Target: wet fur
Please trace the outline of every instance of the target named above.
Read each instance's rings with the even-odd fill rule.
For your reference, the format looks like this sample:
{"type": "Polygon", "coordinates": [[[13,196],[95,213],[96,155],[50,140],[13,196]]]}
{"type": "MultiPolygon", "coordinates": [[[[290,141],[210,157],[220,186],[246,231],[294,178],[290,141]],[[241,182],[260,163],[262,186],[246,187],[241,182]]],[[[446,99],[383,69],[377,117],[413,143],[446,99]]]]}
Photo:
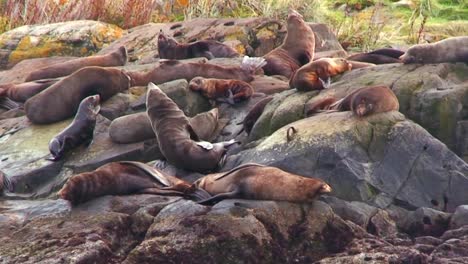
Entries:
{"type": "Polygon", "coordinates": [[[234,103],[238,103],[246,100],[250,98],[253,94],[253,89],[251,85],[243,81],[237,80],[215,79],[211,78],[207,79],[200,77],[196,77],[190,81],[189,88],[194,91],[200,92],[203,96],[209,99],[222,101],[226,101],[234,103]]]}

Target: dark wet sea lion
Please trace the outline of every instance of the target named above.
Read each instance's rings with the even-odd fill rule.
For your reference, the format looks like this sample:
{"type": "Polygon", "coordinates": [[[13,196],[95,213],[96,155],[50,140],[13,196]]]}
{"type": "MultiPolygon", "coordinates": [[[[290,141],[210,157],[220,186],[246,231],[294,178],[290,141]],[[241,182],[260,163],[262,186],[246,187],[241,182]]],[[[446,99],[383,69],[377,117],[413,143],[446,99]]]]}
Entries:
{"type": "Polygon", "coordinates": [[[287,34],[282,44],[278,47],[263,56],[266,59],[267,63],[263,68],[266,75],[282,75],[288,78],[290,78],[297,69],[313,60],[315,48],[315,37],[313,32],[309,25],[307,25],[300,14],[295,11],[291,11],[288,16],[287,23],[287,34]]]}
{"type": "Polygon", "coordinates": [[[249,135],[254,125],[258,119],[262,114],[264,109],[269,102],[273,99],[273,96],[269,96],[264,98],[255,104],[249,111],[245,117],[242,123],[243,125],[243,131],[245,131],[249,135]]]}
{"type": "Polygon", "coordinates": [[[339,111],[352,111],[356,116],[361,117],[368,116],[373,114],[391,111],[399,111],[399,104],[398,99],[392,90],[386,86],[372,86],[368,87],[363,87],[355,90],[342,99],[330,106],[339,111]]]}
{"type": "Polygon", "coordinates": [[[0,85],[0,97],[5,96],[17,102],[24,102],[33,96],[37,94],[59,81],[59,79],[43,79],[41,80],[21,83],[17,84],[11,83],[0,85]]]}
{"type": "Polygon", "coordinates": [[[240,54],[230,47],[220,42],[213,40],[203,40],[185,44],[179,43],[174,39],[165,35],[161,30],[158,37],[158,51],[160,59],[176,59],[176,60],[200,57],[205,57],[209,59],[225,57],[231,58],[235,57],[239,57],[240,54]]]}
{"type": "Polygon", "coordinates": [[[228,103],[232,105],[248,99],[253,95],[254,91],[251,85],[241,80],[204,78],[202,77],[196,77],[191,80],[189,84],[189,88],[194,91],[200,92],[203,96],[209,99],[228,103]]]}
{"type": "Polygon", "coordinates": [[[359,53],[350,56],[345,59],[352,61],[357,61],[375,64],[379,65],[380,64],[396,63],[400,63],[403,62],[399,59],[388,56],[379,54],[363,53],[359,53]]]}
{"type": "Polygon", "coordinates": [[[75,59],[60,63],[53,64],[53,65],[41,68],[32,72],[27,76],[25,81],[27,82],[35,80],[43,79],[60,77],[72,74],[74,72],[82,68],[89,66],[99,66],[103,67],[122,66],[126,64],[128,55],[127,54],[127,49],[123,46],[117,50],[111,53],[103,55],[97,55],[80,58],[75,59]]]}
{"type": "MultiPolygon", "coordinates": [[[[124,116],[114,119],[109,128],[109,134],[112,141],[122,144],[133,143],[155,138],[155,134],[152,128],[150,120],[146,112],[138,113],[124,116]]],[[[215,108],[209,111],[201,113],[189,119],[190,124],[195,132],[201,140],[211,141],[220,131],[224,127],[223,122],[219,120],[218,108],[215,108]]]]}
{"type": "Polygon", "coordinates": [[[109,195],[141,194],[143,193],[163,195],[172,195],[183,196],[185,191],[192,185],[173,176],[168,175],[144,163],[128,161],[122,161],[120,162],[112,162],[102,166],[91,172],[86,172],[72,176],[65,184],[58,193],[58,196],[63,199],[68,200],[75,205],[92,199],[100,196],[109,195]]]}
{"type": "Polygon", "coordinates": [[[126,73],[132,78],[131,86],[146,86],[150,82],[157,84],[163,83],[177,79],[185,79],[188,81],[198,76],[206,78],[229,79],[234,79],[249,82],[253,80],[256,71],[265,64],[265,60],[262,58],[254,58],[244,57],[241,66],[232,66],[230,67],[198,62],[180,62],[175,60],[161,61],[160,65],[149,71],[143,72],[135,71],[126,73]]]}
{"type": "Polygon", "coordinates": [[[158,142],[159,148],[161,152],[168,162],[179,168],[200,172],[205,172],[215,170],[223,162],[227,147],[237,142],[234,141],[225,142],[210,144],[212,143],[200,141],[198,136],[195,132],[190,124],[188,119],[175,103],[163,92],[151,82],[148,86],[147,101],[147,113],[150,120],[158,142]]]}
{"type": "Polygon", "coordinates": [[[432,63],[455,62],[463,62],[468,63],[468,36],[464,36],[460,37],[453,37],[442,40],[434,43],[428,44],[421,44],[415,45],[409,48],[400,58],[405,64],[414,63],[432,63]]]}
{"type": "Polygon", "coordinates": [[[204,190],[214,197],[198,201],[200,204],[212,204],[224,199],[246,199],[286,201],[300,203],[311,202],[320,195],[331,192],[331,187],[320,179],[305,177],[290,173],[274,167],[265,166],[257,164],[243,164],[227,172],[212,174],[206,176],[196,181],[193,186],[204,190]]]}
{"type": "Polygon", "coordinates": [[[290,81],[290,87],[295,88],[299,91],[303,91],[320,90],[326,88],[329,84],[330,78],[337,75],[347,71],[351,70],[352,66],[347,60],[340,58],[323,58],[318,60],[310,62],[297,70],[294,74],[290,81]]]}
{"type": "Polygon", "coordinates": [[[49,149],[53,158],[50,160],[60,160],[66,152],[82,144],[89,144],[92,140],[97,116],[100,110],[100,99],[98,94],[84,98],[81,102],[75,117],[70,125],[49,141],[49,149]]]}
{"type": "Polygon", "coordinates": [[[114,95],[129,88],[130,82],[129,76],[119,69],[93,66],[83,68],[64,78],[43,91],[27,100],[25,104],[25,108],[26,114],[30,121],[34,123],[43,124],[51,123],[63,120],[75,114],[82,99],[88,96],[98,94],[100,97],[101,101],[105,101],[114,95]]]}
{"type": "Polygon", "coordinates": [[[389,57],[391,57],[397,59],[405,53],[406,52],[397,49],[389,48],[381,48],[367,53],[370,54],[374,54],[383,55],[389,57]]]}

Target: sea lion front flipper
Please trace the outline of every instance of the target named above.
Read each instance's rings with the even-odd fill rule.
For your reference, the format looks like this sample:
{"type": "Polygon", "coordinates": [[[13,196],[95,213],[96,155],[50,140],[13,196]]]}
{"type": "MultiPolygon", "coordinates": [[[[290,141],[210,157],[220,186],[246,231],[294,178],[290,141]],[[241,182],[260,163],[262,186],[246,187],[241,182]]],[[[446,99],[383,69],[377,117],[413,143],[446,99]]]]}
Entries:
{"type": "Polygon", "coordinates": [[[230,192],[217,194],[218,195],[213,196],[210,198],[197,202],[198,204],[207,205],[211,205],[225,199],[231,199],[236,198],[236,196],[239,192],[237,189],[235,190],[230,192]]]}
{"type": "Polygon", "coordinates": [[[318,78],[324,88],[325,89],[329,88],[331,84],[331,79],[332,78],[328,77],[326,82],[321,78],[320,77],[318,78]]]}

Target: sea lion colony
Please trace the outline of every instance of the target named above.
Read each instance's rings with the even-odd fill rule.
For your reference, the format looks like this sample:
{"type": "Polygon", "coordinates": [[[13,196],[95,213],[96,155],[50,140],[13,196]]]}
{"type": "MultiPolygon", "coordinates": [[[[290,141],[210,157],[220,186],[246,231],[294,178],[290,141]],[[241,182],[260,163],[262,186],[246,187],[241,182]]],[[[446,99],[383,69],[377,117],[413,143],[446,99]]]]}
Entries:
{"type": "MultiPolygon", "coordinates": [[[[155,85],[177,79],[185,79],[190,82],[190,88],[219,103],[225,102],[233,104],[249,99],[255,92],[250,83],[261,67],[267,75],[279,74],[290,78],[290,88],[304,91],[328,88],[331,77],[356,68],[369,67],[384,63],[414,63],[467,61],[466,49],[457,49],[460,43],[466,48],[468,37],[450,39],[429,45],[415,45],[406,52],[386,48],[342,58],[325,58],[314,61],[315,36],[310,27],[296,11],[290,11],[287,22],[287,35],[281,45],[261,58],[244,58],[240,67],[220,66],[203,62],[181,62],[176,59],[202,56],[211,59],[215,57],[234,57],[238,54],[231,48],[219,42],[201,40],[191,44],[181,44],[161,32],[158,39],[160,56],[169,58],[147,72],[131,72],[111,67],[124,65],[128,59],[125,46],[107,55],[85,57],[39,69],[28,75],[25,83],[0,84],[0,96],[22,103],[31,122],[40,124],[57,122],[75,115],[73,123],[50,141],[50,151],[54,159],[60,159],[66,151],[91,140],[100,102],[133,86],[148,85],[146,104],[147,111],[132,117],[123,117],[116,119],[110,129],[111,139],[119,143],[131,143],[155,137],[167,162],[179,168],[208,174],[191,184],[140,162],[111,162],[91,171],[72,176],[58,193],[59,197],[76,204],[102,195],[115,194],[149,193],[163,195],[179,195],[203,204],[210,204],[229,198],[262,199],[298,202],[309,202],[322,194],[331,193],[331,187],[320,179],[299,176],[273,167],[256,164],[243,164],[227,172],[217,172],[222,167],[228,147],[237,143],[234,139],[224,142],[213,143],[205,140],[211,140],[213,132],[219,128],[219,114],[216,108],[192,122],[164,92],[155,85]],[[121,133],[127,126],[138,130],[131,133],[121,133]],[[432,54],[438,48],[448,52],[432,54]]],[[[318,114],[324,111],[352,111],[357,119],[377,113],[398,110],[399,106],[397,98],[391,89],[385,86],[373,86],[356,89],[343,98],[325,97],[305,106],[306,115],[318,114]]],[[[243,132],[248,134],[266,106],[273,100],[273,96],[268,96],[253,106],[243,121],[243,132]]],[[[0,189],[12,189],[11,183],[4,174],[0,173],[0,189]]],[[[289,127],[286,141],[290,141],[296,132],[295,127],[289,127]]],[[[16,104],[9,104],[2,107],[11,107],[16,104]]]]}

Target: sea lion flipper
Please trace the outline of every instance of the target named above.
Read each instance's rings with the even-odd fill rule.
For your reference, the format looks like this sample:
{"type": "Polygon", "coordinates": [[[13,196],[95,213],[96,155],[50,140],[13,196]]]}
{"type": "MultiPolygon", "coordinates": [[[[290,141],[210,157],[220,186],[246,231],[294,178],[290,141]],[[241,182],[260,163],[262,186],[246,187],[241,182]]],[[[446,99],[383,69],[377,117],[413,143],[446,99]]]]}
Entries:
{"type": "Polygon", "coordinates": [[[209,60],[213,59],[216,57],[212,54],[213,53],[209,51],[205,51],[203,52],[202,53],[202,57],[204,57],[208,59],[209,60]]]}
{"type": "Polygon", "coordinates": [[[179,196],[183,196],[184,194],[183,192],[177,191],[171,188],[169,189],[152,188],[148,188],[142,189],[137,191],[137,193],[142,194],[151,194],[162,195],[166,195],[170,196],[172,195],[179,196]]]}
{"type": "Polygon", "coordinates": [[[167,178],[161,173],[156,169],[144,163],[133,161],[121,161],[118,163],[122,164],[126,164],[134,166],[142,170],[146,173],[153,177],[160,183],[165,186],[170,187],[171,187],[171,184],[167,178]]]}
{"type": "MultiPolygon", "coordinates": [[[[201,201],[206,200],[212,197],[214,197],[213,196],[203,189],[198,187],[194,187],[193,190],[191,187],[190,193],[186,193],[187,198],[188,198],[195,201],[201,201]]],[[[193,184],[192,187],[194,186],[193,184]]]]}
{"type": "Polygon", "coordinates": [[[194,140],[195,141],[200,141],[200,139],[198,135],[190,124],[189,122],[186,127],[186,128],[190,135],[190,139],[194,140]]]}
{"type": "Polygon", "coordinates": [[[213,204],[225,199],[228,199],[235,198],[239,191],[237,188],[236,190],[229,192],[225,193],[221,193],[211,197],[212,198],[205,199],[201,201],[197,202],[198,204],[207,205],[213,204]]]}
{"type": "Polygon", "coordinates": [[[213,144],[209,143],[211,142],[203,141],[199,141],[201,142],[196,142],[196,144],[204,149],[209,151],[209,150],[213,149],[213,144]]]}
{"type": "Polygon", "coordinates": [[[249,167],[254,166],[265,167],[265,165],[254,163],[247,163],[236,167],[226,172],[215,177],[213,177],[214,182],[215,181],[220,179],[231,174],[236,171],[240,170],[240,169],[249,167]]]}

